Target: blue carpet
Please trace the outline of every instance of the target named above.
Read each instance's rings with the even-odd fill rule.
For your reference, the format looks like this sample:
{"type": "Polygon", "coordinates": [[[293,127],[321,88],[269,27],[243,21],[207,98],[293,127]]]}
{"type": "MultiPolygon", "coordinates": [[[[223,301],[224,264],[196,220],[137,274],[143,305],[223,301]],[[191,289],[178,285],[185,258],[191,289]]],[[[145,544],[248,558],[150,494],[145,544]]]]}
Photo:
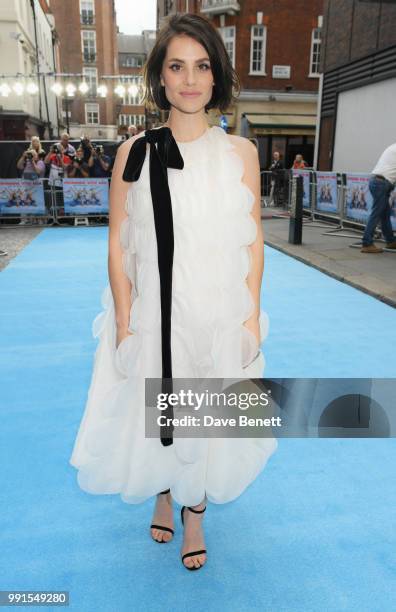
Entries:
{"type": "MultiPolygon", "coordinates": [[[[107,280],[107,228],[50,228],[40,233],[0,275],[1,429],[0,439],[1,491],[0,531],[1,535],[0,590],[70,590],[70,609],[79,612],[104,612],[204,610],[251,611],[387,611],[395,608],[396,594],[395,472],[396,448],[395,440],[283,439],[264,472],[238,500],[221,506],[210,504],[204,521],[209,564],[198,572],[187,572],[179,561],[182,529],[177,514],[175,541],[163,547],[150,540],[148,529],[154,500],[133,507],[121,502],[118,496],[91,496],[78,489],[75,471],[68,462],[86,398],[95,344],[91,336],[91,321],[100,309],[99,295],[107,280]]],[[[264,348],[268,377],[394,377],[393,342],[396,310],[266,246],[262,306],[270,315],[270,333],[264,348]]]]}

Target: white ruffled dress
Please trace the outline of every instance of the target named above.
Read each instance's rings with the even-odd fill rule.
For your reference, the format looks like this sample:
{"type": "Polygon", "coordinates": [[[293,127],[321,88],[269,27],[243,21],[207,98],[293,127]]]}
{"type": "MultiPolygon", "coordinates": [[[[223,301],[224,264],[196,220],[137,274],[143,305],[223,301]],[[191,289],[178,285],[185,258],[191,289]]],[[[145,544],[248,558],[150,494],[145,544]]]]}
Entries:
{"type": "MultiPolygon", "coordinates": [[[[161,324],[160,289],[154,216],[149,181],[149,148],[138,180],[130,185],[125,206],[127,214],[121,226],[120,237],[123,249],[123,268],[132,285],[129,335],[116,347],[116,329],[113,299],[109,283],[102,294],[103,309],[93,321],[93,336],[100,339],[94,357],[93,372],[86,405],[69,462],[78,470],[77,482],[84,491],[94,494],[119,494],[125,503],[139,503],[170,487],[173,498],[182,505],[197,505],[205,498],[214,503],[226,503],[238,497],[263,469],[278,445],[276,438],[174,438],[172,446],[163,446],[159,438],[145,438],[145,412],[144,377],[161,378],[161,324]]],[[[222,128],[215,125],[194,141],[177,143],[184,161],[183,170],[168,168],[168,180],[171,194],[174,231],[174,252],[172,286],[172,317],[171,336],[173,376],[183,378],[262,378],[266,359],[254,335],[242,324],[253,314],[254,302],[246,281],[251,263],[250,245],[255,241],[257,227],[251,212],[255,196],[243,181],[244,162],[222,128]]],[[[261,342],[268,334],[268,315],[261,309],[260,316],[261,342]]]]}

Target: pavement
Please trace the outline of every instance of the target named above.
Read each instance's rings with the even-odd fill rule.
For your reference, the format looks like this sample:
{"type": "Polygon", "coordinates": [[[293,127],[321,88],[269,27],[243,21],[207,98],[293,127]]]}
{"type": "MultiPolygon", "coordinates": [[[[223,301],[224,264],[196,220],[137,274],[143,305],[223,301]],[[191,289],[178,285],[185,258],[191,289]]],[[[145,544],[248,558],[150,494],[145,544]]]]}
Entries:
{"type": "Polygon", "coordinates": [[[27,226],[4,227],[0,227],[0,250],[7,251],[7,256],[0,256],[0,271],[6,267],[13,258],[17,256],[19,252],[23,250],[43,229],[43,227],[37,226],[27,226]]]}
{"type": "MultiPolygon", "coordinates": [[[[396,308],[396,251],[388,251],[378,254],[365,254],[360,252],[360,248],[351,248],[352,245],[360,242],[362,231],[348,229],[337,231],[334,223],[304,219],[301,245],[289,244],[288,239],[290,222],[288,213],[280,208],[263,207],[262,212],[264,243],[370,295],[396,308]]],[[[38,234],[43,231],[43,227],[16,226],[15,228],[0,228],[0,249],[8,250],[8,255],[0,257],[0,271],[38,234]]],[[[377,246],[385,246],[380,240],[375,240],[377,246]]]]}
{"type": "MultiPolygon", "coordinates": [[[[283,209],[266,207],[262,211],[262,218],[264,238],[264,243],[303,262],[396,308],[396,251],[387,251],[377,254],[360,253],[360,248],[350,246],[359,243],[363,232],[353,229],[336,230],[336,224],[304,218],[301,244],[292,244],[288,242],[290,220],[288,215],[283,209]]],[[[383,248],[386,244],[380,240],[375,240],[375,244],[383,248]]]]}

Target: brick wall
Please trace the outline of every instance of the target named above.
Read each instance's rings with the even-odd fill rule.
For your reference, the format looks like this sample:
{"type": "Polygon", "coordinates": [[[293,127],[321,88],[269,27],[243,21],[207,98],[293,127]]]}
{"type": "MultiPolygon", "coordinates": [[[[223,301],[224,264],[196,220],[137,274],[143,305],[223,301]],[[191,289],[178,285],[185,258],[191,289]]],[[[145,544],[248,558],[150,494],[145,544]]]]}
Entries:
{"type": "MultiPolygon", "coordinates": [[[[100,75],[118,74],[118,58],[116,42],[116,28],[113,9],[113,0],[103,0],[95,2],[95,26],[85,26],[80,23],[80,5],[79,1],[66,2],[62,0],[51,0],[51,10],[55,19],[55,26],[59,36],[60,70],[65,73],[81,73],[83,68],[81,38],[81,29],[95,29],[96,37],[97,59],[96,63],[83,64],[97,68],[98,78],[100,83],[100,75]]],[[[71,121],[77,121],[85,124],[85,102],[92,102],[99,103],[100,124],[115,124],[115,109],[113,96],[108,94],[107,98],[85,99],[78,94],[74,98],[69,100],[69,108],[72,112],[71,121]]],[[[114,84],[110,81],[105,82],[110,89],[114,84]]],[[[75,84],[77,79],[73,78],[75,84]]]]}
{"type": "MultiPolygon", "coordinates": [[[[290,84],[295,91],[309,92],[318,90],[318,78],[309,77],[311,41],[312,31],[318,25],[318,16],[323,14],[323,0],[265,0],[240,0],[240,11],[235,15],[225,15],[225,26],[236,25],[236,47],[235,51],[236,63],[235,67],[241,81],[242,89],[257,89],[282,90],[290,84]],[[258,11],[263,11],[263,24],[267,26],[267,36],[265,70],[267,76],[257,75],[249,75],[251,35],[251,26],[257,23],[256,16],[258,11]],[[291,79],[272,79],[272,65],[284,65],[291,66],[291,79]]],[[[190,0],[189,7],[191,12],[199,12],[199,3],[190,0]]],[[[220,17],[216,15],[211,19],[216,27],[220,27],[220,17]]],[[[185,6],[185,0],[179,0],[178,10],[183,10],[185,6]]]]}

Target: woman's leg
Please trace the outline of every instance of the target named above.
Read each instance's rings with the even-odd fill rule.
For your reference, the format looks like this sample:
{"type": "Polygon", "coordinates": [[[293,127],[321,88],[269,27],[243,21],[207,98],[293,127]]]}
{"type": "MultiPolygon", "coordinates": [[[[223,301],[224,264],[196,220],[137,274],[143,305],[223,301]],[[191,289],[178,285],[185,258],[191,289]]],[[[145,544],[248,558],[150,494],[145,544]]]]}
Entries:
{"type": "MultiPolygon", "coordinates": [[[[198,513],[192,512],[186,507],[184,511],[184,536],[183,545],[181,551],[181,556],[192,551],[205,549],[205,544],[202,524],[204,512],[198,513]]],[[[206,562],[206,554],[204,553],[185,558],[182,562],[188,567],[200,567],[206,562]]],[[[192,507],[195,511],[203,510],[206,506],[206,496],[201,503],[192,507]]]]}
{"type": "MultiPolygon", "coordinates": [[[[153,516],[152,524],[155,524],[174,529],[172,498],[170,492],[166,493],[156,495],[156,503],[153,516]]],[[[151,534],[154,540],[167,542],[172,539],[173,535],[168,531],[157,528],[151,528],[151,534]]]]}

